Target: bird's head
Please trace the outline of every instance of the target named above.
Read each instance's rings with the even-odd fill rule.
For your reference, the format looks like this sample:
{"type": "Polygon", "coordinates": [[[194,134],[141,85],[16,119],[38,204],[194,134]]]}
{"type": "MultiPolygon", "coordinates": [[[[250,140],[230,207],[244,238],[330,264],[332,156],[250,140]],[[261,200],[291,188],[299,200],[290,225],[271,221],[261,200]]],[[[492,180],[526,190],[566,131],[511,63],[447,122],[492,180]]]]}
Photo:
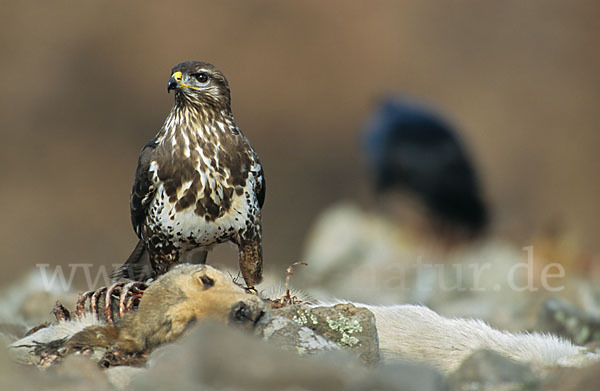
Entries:
{"type": "Polygon", "coordinates": [[[201,106],[207,105],[217,109],[222,108],[229,108],[230,104],[230,93],[228,83],[224,75],[214,65],[204,62],[190,61],[181,63],[172,68],[171,76],[168,83],[168,92],[175,89],[175,98],[176,102],[201,106]]]}

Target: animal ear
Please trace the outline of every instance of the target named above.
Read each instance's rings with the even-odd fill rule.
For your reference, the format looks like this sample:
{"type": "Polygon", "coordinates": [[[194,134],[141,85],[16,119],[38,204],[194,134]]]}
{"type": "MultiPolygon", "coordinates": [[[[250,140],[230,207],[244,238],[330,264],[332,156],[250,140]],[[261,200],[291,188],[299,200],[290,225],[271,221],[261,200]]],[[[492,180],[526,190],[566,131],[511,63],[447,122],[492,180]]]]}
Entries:
{"type": "Polygon", "coordinates": [[[200,274],[198,277],[200,281],[201,281],[205,288],[209,288],[213,286],[214,286],[215,282],[212,278],[205,274],[200,274]]]}

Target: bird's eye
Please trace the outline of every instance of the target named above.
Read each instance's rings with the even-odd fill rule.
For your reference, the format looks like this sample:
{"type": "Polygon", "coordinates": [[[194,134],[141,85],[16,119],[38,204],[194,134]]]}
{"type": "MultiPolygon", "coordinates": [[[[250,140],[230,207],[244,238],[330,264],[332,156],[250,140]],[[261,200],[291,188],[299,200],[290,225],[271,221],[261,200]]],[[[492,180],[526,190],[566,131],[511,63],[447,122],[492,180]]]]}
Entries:
{"type": "Polygon", "coordinates": [[[204,72],[200,72],[192,75],[197,81],[201,83],[205,83],[207,82],[209,78],[208,74],[204,72]]]}
{"type": "Polygon", "coordinates": [[[205,288],[208,288],[214,286],[215,282],[214,279],[213,279],[206,275],[202,275],[201,274],[200,279],[205,288]]]}

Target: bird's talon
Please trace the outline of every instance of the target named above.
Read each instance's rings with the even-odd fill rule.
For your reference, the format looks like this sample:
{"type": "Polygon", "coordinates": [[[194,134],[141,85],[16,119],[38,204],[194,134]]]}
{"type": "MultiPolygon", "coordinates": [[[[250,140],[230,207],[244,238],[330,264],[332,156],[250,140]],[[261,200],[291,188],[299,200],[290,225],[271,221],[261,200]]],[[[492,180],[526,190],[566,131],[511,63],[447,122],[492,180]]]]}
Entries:
{"type": "Polygon", "coordinates": [[[254,286],[250,287],[248,287],[244,288],[248,294],[258,295],[258,292],[254,286]]]}

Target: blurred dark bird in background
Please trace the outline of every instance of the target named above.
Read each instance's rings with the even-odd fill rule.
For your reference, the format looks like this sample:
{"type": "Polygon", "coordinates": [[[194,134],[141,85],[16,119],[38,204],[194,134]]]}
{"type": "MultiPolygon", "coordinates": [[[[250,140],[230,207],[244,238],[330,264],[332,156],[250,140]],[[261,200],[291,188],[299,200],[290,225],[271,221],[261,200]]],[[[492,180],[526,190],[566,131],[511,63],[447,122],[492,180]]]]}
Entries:
{"type": "Polygon", "coordinates": [[[425,208],[434,228],[442,233],[457,232],[463,233],[470,238],[480,235],[488,225],[488,210],[482,197],[476,171],[457,133],[450,125],[434,112],[412,102],[396,98],[388,98],[381,103],[368,123],[366,131],[366,154],[375,189],[378,195],[406,194],[420,202],[425,208]]]}
{"type": "Polygon", "coordinates": [[[173,265],[177,264],[184,253],[197,249],[203,252],[199,263],[205,263],[207,251],[216,244],[230,241],[238,245],[240,270],[249,288],[262,280],[262,241],[261,210],[265,197],[265,181],[262,166],[248,140],[236,124],[230,106],[230,90],[225,76],[213,65],[202,62],[185,62],[173,67],[167,91],[175,90],[175,102],[161,130],[141,151],[131,195],[131,217],[134,229],[140,240],[125,264],[114,273],[113,277],[140,280],[165,274],[173,265]]]}

